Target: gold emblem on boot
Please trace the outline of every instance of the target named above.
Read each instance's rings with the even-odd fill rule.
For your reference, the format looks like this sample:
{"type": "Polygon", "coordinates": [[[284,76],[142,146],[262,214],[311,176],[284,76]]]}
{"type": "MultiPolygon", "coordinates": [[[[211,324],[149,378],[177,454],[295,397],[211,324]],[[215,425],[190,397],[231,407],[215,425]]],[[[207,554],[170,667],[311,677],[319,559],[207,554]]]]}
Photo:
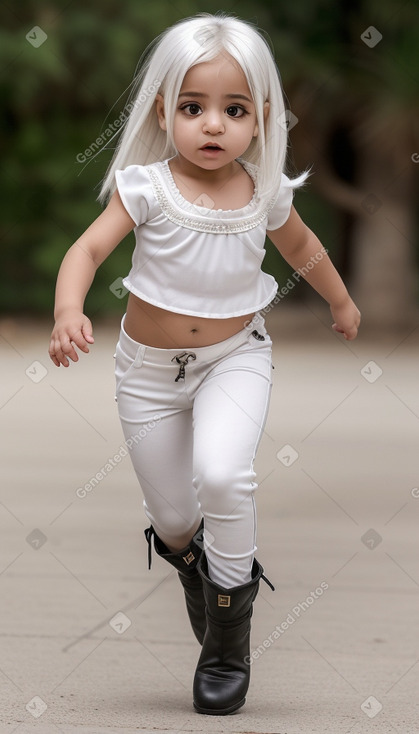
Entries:
{"type": "Polygon", "coordinates": [[[187,556],[183,557],[183,559],[188,566],[195,558],[194,554],[191,551],[187,556]]]}
{"type": "Polygon", "coordinates": [[[218,606],[221,607],[230,607],[230,596],[228,595],[223,595],[219,594],[218,597],[218,606]]]}

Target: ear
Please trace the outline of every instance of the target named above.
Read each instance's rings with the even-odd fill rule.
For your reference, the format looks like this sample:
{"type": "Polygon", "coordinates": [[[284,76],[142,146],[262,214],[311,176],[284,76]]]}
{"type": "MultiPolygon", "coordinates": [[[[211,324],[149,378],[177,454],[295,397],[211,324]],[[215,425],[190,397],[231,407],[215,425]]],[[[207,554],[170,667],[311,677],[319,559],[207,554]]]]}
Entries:
{"type": "Polygon", "coordinates": [[[160,128],[165,131],[167,131],[167,127],[165,118],[164,107],[164,99],[162,95],[158,93],[156,96],[156,111],[160,128]]]}
{"type": "MultiPolygon", "coordinates": [[[[264,108],[263,113],[264,117],[264,121],[265,123],[268,118],[270,109],[270,104],[267,100],[264,104],[264,108]]],[[[253,137],[257,137],[259,133],[259,127],[256,123],[255,127],[253,137]]]]}

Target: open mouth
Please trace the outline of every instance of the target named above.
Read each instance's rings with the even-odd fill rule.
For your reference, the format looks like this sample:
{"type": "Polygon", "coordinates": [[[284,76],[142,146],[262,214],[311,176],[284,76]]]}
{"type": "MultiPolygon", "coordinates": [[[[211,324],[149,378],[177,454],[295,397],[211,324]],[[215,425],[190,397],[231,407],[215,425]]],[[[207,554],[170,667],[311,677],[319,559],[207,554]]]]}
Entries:
{"type": "Polygon", "coordinates": [[[214,143],[209,143],[201,147],[201,150],[224,150],[218,144],[214,143]]]}

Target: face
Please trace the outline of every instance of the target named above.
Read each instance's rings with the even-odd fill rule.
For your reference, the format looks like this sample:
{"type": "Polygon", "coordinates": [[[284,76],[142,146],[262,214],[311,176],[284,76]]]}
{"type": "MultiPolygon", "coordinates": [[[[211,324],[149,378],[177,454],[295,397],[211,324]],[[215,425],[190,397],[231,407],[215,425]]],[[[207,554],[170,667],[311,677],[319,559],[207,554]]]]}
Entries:
{"type": "MultiPolygon", "coordinates": [[[[257,137],[256,111],[244,73],[232,57],[224,53],[212,61],[198,64],[190,69],[184,78],[178,98],[174,120],[174,139],[179,158],[207,170],[216,170],[228,164],[246,151],[253,137],[257,137]]],[[[157,95],[157,111],[160,127],[165,130],[164,101],[161,95],[157,95]]]]}

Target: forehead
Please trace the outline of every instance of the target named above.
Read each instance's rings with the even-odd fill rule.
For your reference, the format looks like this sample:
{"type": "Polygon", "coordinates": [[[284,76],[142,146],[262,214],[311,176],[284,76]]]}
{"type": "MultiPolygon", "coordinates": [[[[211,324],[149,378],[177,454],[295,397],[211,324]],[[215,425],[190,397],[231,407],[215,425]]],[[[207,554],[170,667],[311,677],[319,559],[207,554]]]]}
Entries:
{"type": "Polygon", "coordinates": [[[250,97],[250,92],[244,72],[234,58],[226,53],[222,53],[211,61],[199,63],[189,69],[182,82],[181,91],[188,89],[197,91],[197,88],[206,88],[213,83],[217,85],[217,89],[225,91],[247,93],[250,97]]]}

